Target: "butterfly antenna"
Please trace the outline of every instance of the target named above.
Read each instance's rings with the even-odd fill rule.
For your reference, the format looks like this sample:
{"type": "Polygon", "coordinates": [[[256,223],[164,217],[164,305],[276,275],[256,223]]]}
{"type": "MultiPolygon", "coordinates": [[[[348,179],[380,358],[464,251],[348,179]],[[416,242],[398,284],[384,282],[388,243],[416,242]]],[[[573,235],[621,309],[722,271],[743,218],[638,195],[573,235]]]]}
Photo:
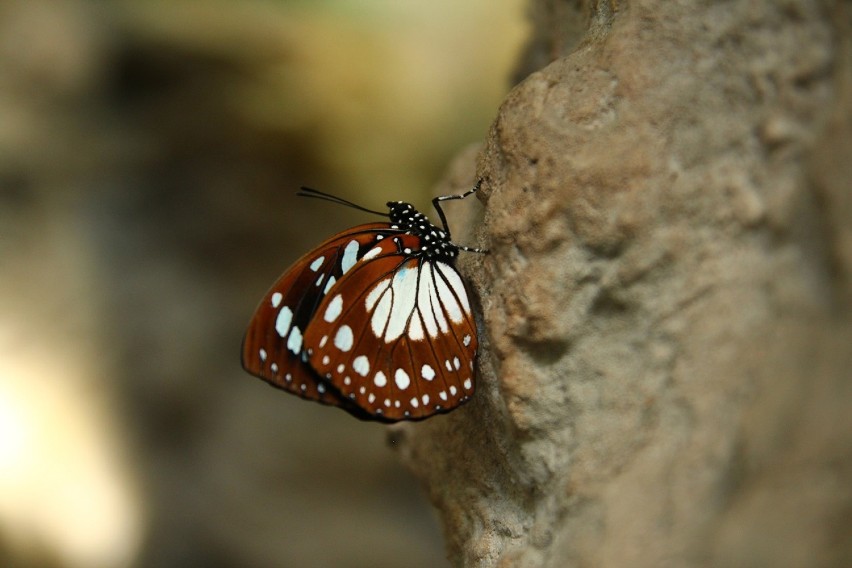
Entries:
{"type": "Polygon", "coordinates": [[[321,191],[306,187],[301,187],[299,192],[296,193],[297,196],[314,198],[329,201],[365,212],[382,216],[389,217],[389,213],[369,209],[344,199],[321,191]]]}

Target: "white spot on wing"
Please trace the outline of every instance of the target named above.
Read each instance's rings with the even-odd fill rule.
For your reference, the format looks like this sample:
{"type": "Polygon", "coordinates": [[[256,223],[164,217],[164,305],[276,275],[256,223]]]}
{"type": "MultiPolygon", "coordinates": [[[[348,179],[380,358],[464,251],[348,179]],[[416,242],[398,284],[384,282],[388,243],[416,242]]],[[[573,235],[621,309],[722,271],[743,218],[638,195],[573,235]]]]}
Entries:
{"type": "Polygon", "coordinates": [[[343,257],[341,261],[341,269],[343,274],[344,274],[353,267],[357,259],[357,255],[359,248],[359,244],[357,240],[351,240],[344,249],[343,257]]]}
{"type": "Polygon", "coordinates": [[[472,382],[470,378],[468,378],[464,381],[463,385],[466,390],[470,390],[472,387],[472,382]]]}
{"type": "Polygon", "coordinates": [[[446,391],[440,391],[439,394],[439,396],[442,400],[447,401],[448,397],[447,396],[446,391]]]}
{"type": "Polygon", "coordinates": [[[427,260],[421,263],[421,271],[422,277],[418,288],[417,299],[417,303],[424,327],[429,336],[436,337],[438,333],[438,324],[435,318],[430,290],[432,285],[431,281],[433,273],[431,265],[427,260]]]}
{"type": "Polygon", "coordinates": [[[463,339],[463,342],[464,346],[469,346],[471,342],[471,335],[467,334],[466,334],[463,339]]]}
{"type": "Polygon", "coordinates": [[[451,396],[455,396],[457,392],[457,388],[453,385],[452,384],[449,388],[451,396]]]}
{"type": "Polygon", "coordinates": [[[347,352],[352,348],[354,339],[351,327],[347,325],[343,325],[338,330],[334,339],[334,345],[342,351],[347,352]]]}
{"type": "Polygon", "coordinates": [[[342,312],[343,302],[341,294],[337,294],[331,301],[328,305],[323,317],[325,321],[330,323],[336,320],[342,312]]]}
{"type": "Polygon", "coordinates": [[[460,361],[458,357],[454,357],[453,360],[453,365],[456,371],[457,369],[457,372],[460,368],[460,361]]]}
{"type": "Polygon", "coordinates": [[[390,288],[389,286],[388,288],[382,296],[375,309],[371,318],[371,329],[376,337],[382,337],[387,326],[390,315],[393,302],[393,295],[389,292],[390,288]]]}
{"type": "Polygon", "coordinates": [[[326,283],[326,285],[323,291],[323,294],[327,294],[329,290],[334,284],[336,280],[334,276],[330,276],[326,283]]]}
{"type": "Polygon", "coordinates": [[[316,272],[322,265],[325,259],[325,257],[324,256],[320,256],[311,263],[310,268],[312,271],[316,272]]]}
{"type": "Polygon", "coordinates": [[[319,343],[319,348],[323,348],[326,344],[328,339],[328,335],[324,335],[321,339],[319,343]]]}
{"type": "Polygon", "coordinates": [[[413,398],[409,401],[410,403],[410,404],[413,408],[417,408],[419,406],[419,402],[417,398],[413,398]]]}
{"type": "Polygon", "coordinates": [[[292,320],[293,313],[289,307],[285,306],[280,310],[276,319],[275,329],[281,338],[285,337],[289,331],[292,320]]]}
{"type": "Polygon", "coordinates": [[[408,339],[415,341],[420,341],[425,338],[423,326],[421,322],[421,318],[417,310],[415,310],[411,318],[408,331],[408,339]]]}
{"type": "Polygon", "coordinates": [[[372,393],[371,392],[368,396],[368,403],[372,404],[375,400],[376,398],[374,394],[372,393]]]}
{"type": "Polygon", "coordinates": [[[404,390],[410,385],[410,379],[407,373],[402,369],[398,368],[395,373],[394,378],[395,384],[399,389],[404,390]]]}
{"type": "Polygon", "coordinates": [[[273,308],[277,308],[280,304],[282,299],[283,299],[283,295],[279,292],[274,292],[271,297],[271,304],[273,308]]]}
{"type": "Polygon", "coordinates": [[[415,267],[399,269],[391,280],[391,294],[386,294],[382,299],[372,317],[371,326],[374,332],[378,329],[377,338],[384,328],[383,338],[385,342],[389,343],[400,337],[405,330],[412,312],[415,308],[417,292],[417,283],[419,270],[415,267]],[[389,303],[387,315],[383,308],[385,303],[389,303]]]}
{"type": "Polygon", "coordinates": [[[470,314],[470,306],[466,290],[459,274],[453,267],[441,262],[437,262],[436,265],[444,275],[461,303],[461,306],[465,313],[470,314]]]}
{"type": "Polygon", "coordinates": [[[382,295],[388,290],[391,282],[389,278],[381,281],[370,291],[365,301],[366,310],[368,313],[372,311],[382,295]]]}
{"type": "MultiPolygon", "coordinates": [[[[432,316],[435,328],[434,334],[430,328],[430,334],[434,337],[438,335],[440,329],[440,333],[447,333],[449,328],[438,294],[436,280],[441,278],[435,274],[434,264],[430,264],[430,271],[429,278],[425,278],[427,286],[429,312],[432,316]]],[[[421,307],[421,311],[426,312],[426,309],[421,307]]]]}
{"type": "Polygon", "coordinates": [[[423,364],[421,371],[421,375],[425,380],[430,381],[435,377],[435,371],[429,364],[423,364]]]}
{"type": "Polygon", "coordinates": [[[265,349],[261,348],[259,350],[259,356],[261,361],[265,362],[267,358],[267,353],[265,349]]]}
{"type": "Polygon", "coordinates": [[[423,394],[421,398],[424,406],[428,404],[430,399],[429,395],[427,394],[423,394]]]}
{"type": "Polygon", "coordinates": [[[391,289],[391,279],[388,278],[378,283],[368,294],[365,300],[365,307],[368,314],[372,312],[371,325],[373,332],[376,337],[381,337],[386,326],[392,304],[391,289]]]}
{"type": "Polygon", "coordinates": [[[381,254],[382,250],[380,246],[376,246],[370,250],[362,256],[361,261],[366,261],[377,256],[381,254]]]}
{"type": "Polygon", "coordinates": [[[369,361],[366,356],[360,355],[353,360],[352,366],[355,371],[362,376],[367,377],[365,376],[369,373],[370,367],[369,361]]]}
{"type": "MultiPolygon", "coordinates": [[[[441,304],[452,322],[458,323],[462,321],[463,317],[461,308],[451,288],[441,275],[442,274],[447,275],[445,271],[439,267],[446,266],[441,263],[436,263],[436,267],[438,274],[435,275],[435,281],[438,297],[441,304]]],[[[452,270],[450,267],[448,270],[452,270]]]]}
{"type": "Polygon", "coordinates": [[[298,327],[294,326],[291,330],[287,344],[287,348],[292,352],[297,355],[300,353],[302,345],[302,336],[301,332],[298,327]]]}
{"type": "Polygon", "coordinates": [[[270,367],[270,368],[273,373],[277,373],[279,368],[277,364],[273,362],[270,367]]]}
{"type": "Polygon", "coordinates": [[[387,384],[387,378],[382,371],[379,371],[375,374],[374,381],[375,386],[380,387],[385,387],[387,384]]]}
{"type": "Polygon", "coordinates": [[[452,370],[452,366],[449,360],[445,360],[445,366],[447,370],[451,372],[452,370]]]}

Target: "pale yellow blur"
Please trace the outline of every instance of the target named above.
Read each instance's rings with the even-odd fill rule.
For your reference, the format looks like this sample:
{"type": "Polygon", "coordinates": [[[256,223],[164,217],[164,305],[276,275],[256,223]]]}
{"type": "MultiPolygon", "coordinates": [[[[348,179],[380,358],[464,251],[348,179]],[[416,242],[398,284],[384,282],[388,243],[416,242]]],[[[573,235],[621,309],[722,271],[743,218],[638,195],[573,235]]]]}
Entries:
{"type": "Polygon", "coordinates": [[[105,416],[103,402],[79,376],[87,364],[50,349],[10,353],[8,344],[0,347],[0,527],[12,556],[35,563],[54,558],[63,566],[85,568],[110,568],[130,565],[141,538],[141,510],[130,473],[121,462],[113,434],[115,416],[105,416]],[[55,369],[54,361],[62,361],[62,369],[55,369]]]}

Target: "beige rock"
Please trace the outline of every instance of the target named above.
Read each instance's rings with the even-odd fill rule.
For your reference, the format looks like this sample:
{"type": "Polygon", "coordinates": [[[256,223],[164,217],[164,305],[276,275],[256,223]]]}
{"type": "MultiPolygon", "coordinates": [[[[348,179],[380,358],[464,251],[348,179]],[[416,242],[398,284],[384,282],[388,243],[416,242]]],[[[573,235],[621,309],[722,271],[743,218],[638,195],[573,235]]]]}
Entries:
{"type": "Polygon", "coordinates": [[[852,251],[852,24],[846,3],[739,1],[697,5],[665,2],[589,3],[569,10],[555,1],[534,4],[537,31],[524,65],[553,61],[518,84],[501,107],[474,174],[472,157],[452,183],[461,187],[481,175],[485,208],[479,242],[492,250],[487,257],[469,255],[461,265],[482,305],[478,393],[471,405],[449,416],[399,428],[401,457],[422,481],[442,517],[450,558],[455,566],[852,566],[852,319],[850,315],[852,251]]]}

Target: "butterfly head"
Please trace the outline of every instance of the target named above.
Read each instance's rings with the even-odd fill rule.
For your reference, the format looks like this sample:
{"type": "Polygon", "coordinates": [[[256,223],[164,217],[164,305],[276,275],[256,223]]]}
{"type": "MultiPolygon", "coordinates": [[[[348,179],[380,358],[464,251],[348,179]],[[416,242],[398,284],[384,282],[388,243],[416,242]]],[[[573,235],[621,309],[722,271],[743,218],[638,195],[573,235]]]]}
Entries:
{"type": "Polygon", "coordinates": [[[450,262],[458,256],[459,250],[458,246],[451,242],[449,234],[444,230],[432,224],[426,216],[409,203],[398,201],[388,202],[390,222],[393,228],[397,228],[420,238],[423,244],[420,249],[416,251],[417,256],[442,260],[450,262]]]}

